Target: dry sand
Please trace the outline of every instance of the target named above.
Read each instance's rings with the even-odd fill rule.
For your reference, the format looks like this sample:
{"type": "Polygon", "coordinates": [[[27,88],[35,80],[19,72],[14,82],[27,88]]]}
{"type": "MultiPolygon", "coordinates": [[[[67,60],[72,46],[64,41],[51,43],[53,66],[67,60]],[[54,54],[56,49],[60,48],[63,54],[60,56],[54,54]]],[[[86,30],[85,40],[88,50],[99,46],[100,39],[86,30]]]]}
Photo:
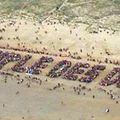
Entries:
{"type": "MultiPolygon", "coordinates": [[[[120,89],[115,87],[115,85],[107,87],[102,87],[98,85],[99,81],[112,69],[114,65],[107,64],[107,68],[105,72],[101,74],[99,78],[93,82],[89,84],[81,83],[77,81],[70,81],[59,78],[53,79],[48,78],[44,75],[59,61],[63,59],[70,59],[73,63],[77,61],[68,57],[65,58],[61,57],[54,57],[55,61],[53,65],[44,70],[43,69],[43,73],[37,77],[43,81],[41,86],[40,84],[34,82],[30,82],[26,77],[25,79],[26,74],[20,74],[20,79],[24,78],[24,82],[21,84],[17,84],[17,78],[13,76],[13,77],[7,76],[7,83],[4,82],[5,77],[2,75],[0,75],[0,120],[23,120],[21,119],[30,120],[119,120],[120,118],[119,112],[120,108],[120,99],[118,96],[120,96],[120,89]],[[73,86],[77,86],[80,84],[86,86],[86,90],[82,90],[79,95],[73,91],[73,86]],[[50,90],[59,83],[63,83],[63,86],[55,90],[50,90]],[[115,97],[115,100],[110,99],[110,95],[106,94],[111,90],[115,97]],[[30,88],[26,87],[26,83],[30,83],[30,88]],[[108,114],[105,112],[107,108],[110,110],[108,114]],[[103,92],[100,88],[101,88],[107,91],[103,92]],[[88,91],[89,87],[93,90],[88,91]],[[119,104],[115,104],[118,100],[119,104]],[[94,94],[95,98],[92,98],[94,94]],[[46,78],[48,81],[46,82],[46,78]]],[[[52,54],[56,53],[60,53],[68,56],[70,50],[71,53],[78,52],[76,55],[83,57],[81,61],[85,62],[87,53],[91,54],[94,58],[98,58],[102,60],[107,57],[110,59],[119,61],[120,55],[120,50],[119,45],[120,41],[119,37],[119,33],[113,33],[112,31],[104,30],[102,28],[102,32],[98,31],[98,34],[90,33],[86,32],[87,25],[81,24],[77,26],[57,23],[53,24],[57,20],[52,21],[52,25],[50,21],[45,21],[41,24],[26,20],[17,19],[13,20],[7,20],[3,23],[0,24],[0,28],[5,28],[5,32],[1,32],[0,35],[4,38],[0,40],[0,47],[6,46],[9,43],[9,47],[18,48],[24,48],[23,46],[28,49],[41,50],[45,47],[48,50],[44,51],[52,54]],[[70,49],[66,52],[59,52],[59,48],[67,48],[70,49]],[[112,55],[109,56],[105,54],[105,49],[112,55]],[[10,25],[11,21],[17,22],[14,25],[10,25]],[[95,48],[95,50],[92,49],[93,45],[95,48]],[[82,53],[80,52],[81,48],[83,51],[82,53]],[[17,36],[20,39],[16,39],[17,36]],[[20,43],[20,45],[17,44],[20,43]],[[90,53],[93,52],[93,54],[90,53]]],[[[36,54],[31,61],[29,61],[28,65],[34,61],[42,55],[36,54]]],[[[12,72],[10,69],[10,65],[6,65],[2,70],[12,72]]],[[[91,62],[89,63],[93,65],[95,63],[91,62]]],[[[21,54],[27,54],[22,52],[21,54]]],[[[15,75],[20,73],[14,73],[15,75]]]]}

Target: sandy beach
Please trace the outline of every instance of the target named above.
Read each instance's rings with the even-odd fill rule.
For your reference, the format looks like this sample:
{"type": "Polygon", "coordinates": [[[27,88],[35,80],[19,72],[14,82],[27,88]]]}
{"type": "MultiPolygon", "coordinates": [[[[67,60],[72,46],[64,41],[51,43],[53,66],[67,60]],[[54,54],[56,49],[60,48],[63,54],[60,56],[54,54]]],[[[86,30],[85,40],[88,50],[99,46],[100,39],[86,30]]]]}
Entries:
{"type": "MultiPolygon", "coordinates": [[[[80,1],[65,0],[58,4],[58,1],[51,0],[46,2],[42,1],[39,7],[34,1],[28,2],[29,1],[19,3],[15,2],[15,6],[11,1],[8,5],[7,1],[4,2],[0,1],[0,14],[1,12],[0,21],[0,120],[120,120],[120,54],[120,37],[119,25],[119,15],[115,15],[113,21],[113,15],[107,16],[108,8],[112,3],[108,3],[102,0],[98,5],[97,1],[89,1],[89,3],[80,0],[80,1]],[[40,18],[36,20],[38,16],[34,14],[41,11],[40,18]],[[30,11],[27,14],[25,10],[29,6],[30,11]],[[103,4],[105,4],[107,9],[102,9],[103,4]],[[19,10],[18,11],[13,14],[14,8],[19,10]],[[104,14],[104,10],[106,13],[104,17],[98,18],[104,14]],[[95,24],[97,29],[91,29],[95,24]],[[54,6],[57,5],[57,7],[53,9],[49,9],[54,6]],[[93,5],[94,10],[90,7],[93,5]],[[92,18],[93,14],[97,15],[92,18]],[[97,11],[97,7],[101,9],[97,11]],[[9,14],[5,14],[7,10],[9,14]],[[10,9],[12,5],[13,10],[10,9]],[[83,22],[77,22],[81,20],[83,22]],[[20,7],[21,10],[18,9],[20,7]]],[[[113,5],[112,9],[117,11],[119,7],[113,5]]]]}

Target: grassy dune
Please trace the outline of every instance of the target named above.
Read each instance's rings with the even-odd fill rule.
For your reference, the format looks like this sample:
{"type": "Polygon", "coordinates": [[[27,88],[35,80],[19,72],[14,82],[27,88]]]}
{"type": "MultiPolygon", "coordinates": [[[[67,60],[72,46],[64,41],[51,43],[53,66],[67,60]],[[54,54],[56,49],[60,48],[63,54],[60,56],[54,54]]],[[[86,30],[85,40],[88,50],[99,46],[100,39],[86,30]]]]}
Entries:
{"type": "MultiPolygon", "coordinates": [[[[57,14],[59,19],[63,19],[68,22],[83,22],[88,24],[91,26],[98,27],[99,26],[104,27],[115,30],[120,30],[120,0],[0,0],[0,14],[16,14],[18,15],[21,10],[26,12],[29,13],[35,14],[37,17],[41,19],[47,15],[48,17],[48,12],[50,16],[51,11],[55,16],[57,14]],[[64,16],[66,17],[63,17],[64,16]]],[[[89,27],[91,28],[93,27],[89,27]]]]}

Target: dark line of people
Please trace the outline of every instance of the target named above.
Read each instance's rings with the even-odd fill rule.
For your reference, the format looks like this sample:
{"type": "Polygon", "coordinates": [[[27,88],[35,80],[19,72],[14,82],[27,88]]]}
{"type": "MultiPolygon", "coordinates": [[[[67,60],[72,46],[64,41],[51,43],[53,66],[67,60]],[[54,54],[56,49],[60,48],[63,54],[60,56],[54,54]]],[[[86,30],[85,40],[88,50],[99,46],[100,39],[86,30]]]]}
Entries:
{"type": "Polygon", "coordinates": [[[32,74],[39,74],[41,72],[40,68],[43,69],[44,69],[49,65],[43,63],[49,63],[53,62],[54,59],[51,57],[46,57],[48,56],[44,57],[45,56],[42,57],[29,68],[28,67],[27,73],[32,74]]]}
{"type": "Polygon", "coordinates": [[[55,65],[53,69],[52,68],[48,74],[48,76],[54,78],[55,77],[59,77],[60,76],[68,70],[68,68],[70,68],[72,63],[71,62],[66,60],[64,60],[60,61],[57,65],[55,65]]]}
{"type": "Polygon", "coordinates": [[[120,88],[120,68],[113,68],[113,69],[100,83],[100,85],[104,86],[108,86],[116,83],[118,85],[116,86],[120,88]]]}
{"type": "MultiPolygon", "coordinates": [[[[70,61],[66,61],[64,60],[60,62],[49,72],[48,76],[53,77],[57,77],[62,76],[62,78],[70,80],[76,80],[78,79],[78,75],[76,74],[80,74],[79,75],[85,72],[85,70],[89,68],[90,66],[90,64],[88,63],[79,63],[79,62],[75,64],[72,68],[69,69],[69,68],[71,65],[70,61]]],[[[92,81],[99,75],[100,71],[101,71],[105,70],[106,66],[104,65],[96,65],[92,67],[93,68],[89,70],[84,74],[88,77],[83,77],[79,78],[79,81],[86,82],[87,82],[87,83],[92,81]]]]}
{"type": "Polygon", "coordinates": [[[0,69],[2,69],[4,65],[5,65],[10,62],[19,61],[21,59],[21,55],[19,54],[17,54],[13,52],[12,53],[0,51],[0,69]]]}
{"type": "Polygon", "coordinates": [[[22,57],[20,61],[18,61],[18,63],[14,65],[15,66],[11,68],[13,71],[18,72],[25,72],[26,70],[26,68],[22,66],[30,59],[31,59],[32,56],[31,55],[27,55],[23,57],[22,57]]]}
{"type": "Polygon", "coordinates": [[[75,74],[82,74],[83,73],[86,71],[84,70],[85,68],[89,68],[90,67],[90,64],[87,63],[84,63],[84,64],[79,62],[74,65],[71,69],[66,72],[63,76],[64,79],[68,79],[68,80],[77,80],[78,79],[78,75],[75,74]],[[82,68],[82,69],[81,69],[82,68]],[[84,69],[83,68],[84,68],[84,69]]]}
{"type": "MultiPolygon", "coordinates": [[[[86,83],[92,82],[95,78],[99,76],[100,73],[106,69],[106,66],[101,64],[95,65],[90,69],[86,72],[87,69],[90,68],[90,64],[88,63],[83,63],[79,62],[77,63],[72,67],[71,68],[72,64],[71,61],[63,60],[61,61],[51,69],[47,75],[48,76],[53,78],[57,77],[61,77],[60,76],[65,79],[72,80],[77,80],[77,79],[82,82],[88,82],[86,83]],[[79,76],[78,75],[82,74],[85,73],[84,75],[86,76],[79,78],[78,78],[79,76]]],[[[51,57],[44,56],[42,57],[30,67],[26,67],[24,66],[27,62],[28,60],[32,58],[32,56],[30,55],[26,55],[23,57],[19,54],[17,54],[13,52],[5,52],[1,50],[0,51],[0,69],[2,69],[4,65],[5,65],[10,62],[18,61],[11,69],[16,72],[25,72],[31,74],[38,74],[42,71],[39,69],[44,69],[49,65],[46,63],[50,63],[54,61],[55,60],[51,57]]],[[[105,86],[111,85],[113,84],[117,84],[117,87],[120,87],[120,68],[118,67],[119,68],[114,68],[100,83],[100,85],[105,86]]]]}
{"type": "MultiPolygon", "coordinates": [[[[67,54],[62,56],[62,54],[56,54],[48,53],[50,52],[46,50],[48,49],[44,48],[45,49],[40,51],[36,50],[30,49],[25,48],[25,45],[24,48],[14,48],[9,46],[9,43],[6,47],[0,46],[1,49],[6,49],[18,51],[22,51],[30,53],[42,54],[47,55],[58,56],[63,57],[64,56],[69,57],[75,59],[81,59],[81,56],[76,56],[76,57],[69,52],[71,51],[68,52],[68,49],[67,47],[65,50],[65,48],[61,51],[66,51],[67,52],[70,54],[68,56],[67,54]]],[[[117,60],[111,60],[107,58],[106,57],[103,61],[98,59],[93,58],[91,55],[87,54],[87,61],[90,61],[102,63],[108,63],[106,64],[110,63],[108,64],[120,65],[120,62],[117,60]]],[[[60,52],[61,50],[62,49],[59,50],[60,52]]],[[[77,51],[76,53],[78,54],[77,51]]]]}
{"type": "Polygon", "coordinates": [[[87,83],[91,82],[96,78],[99,76],[100,72],[106,69],[106,66],[104,65],[94,65],[92,68],[85,73],[85,77],[80,78],[79,81],[83,82],[87,82],[87,83]]]}

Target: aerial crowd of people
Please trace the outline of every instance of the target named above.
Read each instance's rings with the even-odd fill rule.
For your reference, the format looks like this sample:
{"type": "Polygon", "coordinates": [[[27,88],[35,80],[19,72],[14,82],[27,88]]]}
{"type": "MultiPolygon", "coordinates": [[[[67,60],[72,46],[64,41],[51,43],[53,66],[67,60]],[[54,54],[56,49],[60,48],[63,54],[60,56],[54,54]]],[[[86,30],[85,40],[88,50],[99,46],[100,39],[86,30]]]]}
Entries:
{"type": "Polygon", "coordinates": [[[71,61],[64,60],[60,61],[57,65],[56,64],[52,70],[51,68],[51,70],[48,74],[49,77],[53,77],[52,78],[61,76],[63,73],[67,71],[67,69],[71,67],[71,61]]]}
{"type": "Polygon", "coordinates": [[[102,86],[108,86],[108,85],[111,85],[115,83],[117,84],[117,87],[119,87],[120,88],[120,68],[113,68],[113,70],[100,82],[100,85],[102,85],[102,86]],[[114,76],[115,76],[115,77],[114,76]],[[114,77],[114,78],[113,77],[114,77]]]}
{"type": "Polygon", "coordinates": [[[44,69],[49,65],[47,64],[43,64],[45,63],[49,63],[53,62],[54,59],[52,57],[42,56],[38,61],[34,63],[31,67],[27,69],[27,73],[32,74],[39,74],[41,72],[40,68],[43,69],[44,69]]]}
{"type": "Polygon", "coordinates": [[[69,67],[71,67],[71,62],[69,61],[64,60],[60,62],[49,72],[48,76],[53,77],[57,77],[62,76],[62,78],[70,80],[76,80],[78,79],[78,75],[83,74],[85,72],[85,77],[83,77],[79,78],[79,81],[83,82],[87,82],[87,83],[91,82],[99,75],[100,71],[101,71],[105,70],[106,66],[104,65],[94,65],[91,69],[86,72],[85,71],[90,67],[90,64],[88,63],[83,63],[79,62],[74,65],[73,67],[68,70],[69,67]]]}
{"type": "Polygon", "coordinates": [[[1,68],[9,62],[19,61],[21,59],[21,55],[19,54],[13,53],[15,52],[10,53],[8,52],[4,52],[0,50],[0,69],[3,69],[1,68]]]}
{"type": "Polygon", "coordinates": [[[94,79],[98,77],[101,71],[105,70],[106,66],[104,65],[94,65],[92,68],[85,73],[86,76],[79,79],[80,81],[84,82],[88,82],[88,83],[93,81],[94,79]]]}
{"type": "Polygon", "coordinates": [[[13,66],[15,67],[12,67],[12,70],[16,72],[25,72],[26,70],[26,68],[22,66],[30,59],[31,59],[32,56],[31,55],[27,55],[23,57],[22,57],[20,61],[18,61],[18,63],[13,66]]]}
{"type": "Polygon", "coordinates": [[[85,68],[86,69],[90,67],[90,64],[88,63],[83,63],[79,62],[77,63],[69,70],[64,74],[63,78],[71,80],[77,80],[78,79],[78,75],[75,74],[81,74],[85,72],[85,68]]]}
{"type": "MultiPolygon", "coordinates": [[[[51,77],[52,78],[61,77],[65,79],[72,80],[79,80],[80,82],[84,82],[88,83],[91,82],[97,78],[100,74],[100,73],[106,69],[106,65],[100,64],[95,65],[91,67],[92,66],[88,63],[83,63],[79,62],[75,63],[76,64],[72,66],[72,62],[67,60],[63,60],[58,63],[48,72],[47,76],[51,77]],[[85,76],[80,76],[83,75],[85,76]]],[[[29,67],[25,67],[26,62],[32,58],[32,55],[26,54],[28,55],[22,56],[13,52],[7,52],[0,50],[0,69],[2,69],[4,65],[8,64],[6,63],[17,61],[17,62],[12,68],[11,67],[12,71],[31,74],[40,74],[42,69],[45,69],[48,65],[48,63],[51,63],[55,60],[51,57],[47,56],[43,56],[36,62],[29,67]]],[[[113,84],[117,84],[117,87],[120,87],[120,68],[118,67],[119,68],[114,68],[100,83],[100,85],[105,86],[111,85],[113,84]]]]}

